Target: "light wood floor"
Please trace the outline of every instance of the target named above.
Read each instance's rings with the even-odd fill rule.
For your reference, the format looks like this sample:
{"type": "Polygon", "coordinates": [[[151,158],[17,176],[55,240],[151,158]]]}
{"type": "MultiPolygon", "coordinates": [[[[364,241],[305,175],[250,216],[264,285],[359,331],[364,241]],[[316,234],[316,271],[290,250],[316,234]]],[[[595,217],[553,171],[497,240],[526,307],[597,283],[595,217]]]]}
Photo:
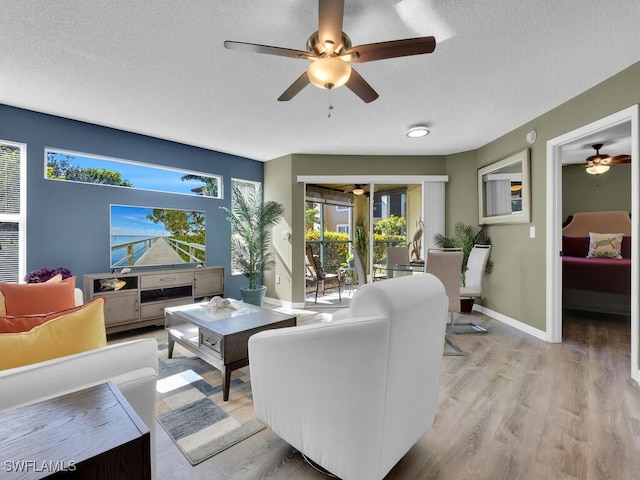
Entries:
{"type": "MultiPolygon", "coordinates": [[[[463,357],[443,357],[439,411],[433,428],[427,432],[387,476],[385,480],[428,479],[455,480],[476,479],[499,480],[550,479],[629,480],[640,478],[640,388],[630,377],[630,328],[628,319],[564,317],[564,344],[549,344],[476,313],[477,322],[490,328],[488,335],[452,335],[453,340],[468,354],[463,357]]],[[[299,454],[268,429],[194,467],[190,465],[163,430],[158,425],[157,452],[158,480],[199,479],[218,480],[307,480],[327,478],[305,463],[299,454]]]]}

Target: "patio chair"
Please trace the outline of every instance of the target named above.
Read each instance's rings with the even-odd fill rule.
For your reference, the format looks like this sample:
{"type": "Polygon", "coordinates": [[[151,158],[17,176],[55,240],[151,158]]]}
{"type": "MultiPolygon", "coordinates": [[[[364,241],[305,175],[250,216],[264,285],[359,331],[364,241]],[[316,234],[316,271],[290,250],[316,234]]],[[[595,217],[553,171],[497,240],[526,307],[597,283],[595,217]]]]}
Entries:
{"type": "Polygon", "coordinates": [[[307,265],[307,270],[315,282],[316,289],[315,290],[315,299],[314,303],[317,303],[318,292],[321,284],[322,284],[322,295],[325,295],[325,281],[329,279],[336,279],[337,283],[339,300],[341,301],[341,276],[338,270],[338,274],[330,273],[326,273],[318,255],[314,255],[311,245],[307,243],[306,250],[306,254],[308,262],[307,265]]]}

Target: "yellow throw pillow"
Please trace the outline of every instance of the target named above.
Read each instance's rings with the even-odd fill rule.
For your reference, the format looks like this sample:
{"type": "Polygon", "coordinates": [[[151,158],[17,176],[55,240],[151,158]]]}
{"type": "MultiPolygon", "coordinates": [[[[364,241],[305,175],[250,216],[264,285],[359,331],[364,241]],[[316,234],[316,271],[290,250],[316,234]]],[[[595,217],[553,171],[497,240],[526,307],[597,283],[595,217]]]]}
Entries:
{"type": "Polygon", "coordinates": [[[615,234],[611,233],[599,233],[589,232],[590,243],[587,258],[595,257],[606,258],[622,259],[621,250],[623,235],[622,233],[615,234]]]}
{"type": "Polygon", "coordinates": [[[99,297],[84,305],[76,311],[52,319],[41,325],[37,326],[26,332],[0,334],[0,370],[26,365],[106,346],[106,334],[104,320],[104,297],[99,297]]]}
{"type": "Polygon", "coordinates": [[[76,284],[76,276],[55,282],[16,284],[0,282],[0,315],[39,315],[75,307],[74,291],[76,284]]]}

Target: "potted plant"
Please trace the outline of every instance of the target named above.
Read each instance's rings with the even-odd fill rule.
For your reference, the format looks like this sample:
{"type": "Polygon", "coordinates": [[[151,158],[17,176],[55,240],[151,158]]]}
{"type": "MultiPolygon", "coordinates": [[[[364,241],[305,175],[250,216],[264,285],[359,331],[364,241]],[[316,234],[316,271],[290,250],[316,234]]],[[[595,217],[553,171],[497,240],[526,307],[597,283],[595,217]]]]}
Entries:
{"type": "Polygon", "coordinates": [[[72,274],[67,268],[62,267],[58,267],[53,269],[43,268],[30,272],[25,276],[25,283],[43,283],[49,281],[57,275],[61,275],[61,279],[71,278],[72,274]]]}
{"type": "Polygon", "coordinates": [[[240,288],[240,293],[244,302],[261,306],[265,296],[267,287],[263,285],[258,285],[258,280],[261,275],[275,264],[269,249],[272,227],[280,221],[284,214],[284,206],[278,202],[272,201],[263,202],[261,189],[254,190],[246,194],[238,187],[234,186],[232,208],[220,207],[227,212],[227,218],[232,227],[232,251],[234,264],[249,280],[249,285],[240,288]]]}
{"type": "MultiPolygon", "coordinates": [[[[488,233],[488,225],[484,224],[480,226],[477,232],[474,232],[474,228],[470,225],[458,221],[454,226],[454,233],[453,237],[446,237],[441,234],[434,235],[434,243],[441,248],[461,248],[463,252],[463,260],[461,270],[461,285],[466,287],[466,274],[469,255],[474,245],[492,245],[492,241],[488,233]]],[[[473,305],[473,299],[462,298],[461,301],[461,310],[464,312],[470,312],[473,305]]],[[[490,258],[485,269],[485,274],[489,274],[494,266],[490,258]]]]}

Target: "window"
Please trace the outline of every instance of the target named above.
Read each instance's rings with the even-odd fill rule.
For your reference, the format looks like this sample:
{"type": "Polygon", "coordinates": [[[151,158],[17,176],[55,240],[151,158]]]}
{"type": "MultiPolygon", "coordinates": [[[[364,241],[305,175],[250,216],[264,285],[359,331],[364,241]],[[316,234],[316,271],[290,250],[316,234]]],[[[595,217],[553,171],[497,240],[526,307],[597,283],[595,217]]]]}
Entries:
{"type": "Polygon", "coordinates": [[[336,227],[336,231],[342,233],[346,233],[348,234],[350,230],[348,224],[337,224],[336,227]]]}
{"type": "Polygon", "coordinates": [[[336,207],[336,211],[346,211],[350,209],[351,207],[343,205],[337,205],[336,207]]]}
{"type": "Polygon", "coordinates": [[[180,170],[137,162],[75,152],[50,149],[45,149],[45,178],[50,180],[87,183],[120,187],[216,198],[222,198],[222,180],[221,176],[192,171],[180,170]]]}
{"type": "MultiPolygon", "coordinates": [[[[243,195],[247,194],[253,191],[259,191],[261,188],[261,182],[258,182],[247,180],[231,178],[231,210],[233,210],[235,202],[234,192],[237,187],[243,195]]],[[[233,256],[233,251],[232,249],[231,268],[231,275],[240,275],[241,272],[233,256]]],[[[233,230],[231,233],[233,238],[234,233],[233,230]]]]}
{"type": "Polygon", "coordinates": [[[18,283],[26,274],[26,145],[4,141],[0,140],[0,281],[18,283]]]}
{"type": "Polygon", "coordinates": [[[385,218],[391,215],[399,217],[405,216],[406,202],[406,192],[395,192],[376,193],[374,197],[374,209],[373,218],[385,218]]]}

